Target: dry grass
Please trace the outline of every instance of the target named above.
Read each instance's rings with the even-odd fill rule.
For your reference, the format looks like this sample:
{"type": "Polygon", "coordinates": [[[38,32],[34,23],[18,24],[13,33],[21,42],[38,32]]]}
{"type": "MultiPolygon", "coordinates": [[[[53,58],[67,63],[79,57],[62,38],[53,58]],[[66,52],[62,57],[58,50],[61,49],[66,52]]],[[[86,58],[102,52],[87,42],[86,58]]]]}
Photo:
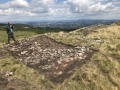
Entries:
{"type": "Polygon", "coordinates": [[[67,79],[62,85],[59,85],[58,90],[120,90],[120,26],[114,25],[112,25],[106,28],[102,28],[88,35],[84,38],[81,38],[85,36],[78,30],[73,32],[67,33],[61,32],[63,33],[58,33],[48,34],[48,36],[57,40],[68,44],[79,45],[91,46],[96,49],[100,51],[95,54],[94,54],[89,63],[87,63],[81,67],[78,68],[71,78],[67,79]]]}
{"type": "Polygon", "coordinates": [[[35,70],[25,66],[26,65],[24,65],[20,63],[16,60],[10,56],[5,56],[8,58],[4,58],[0,59],[0,71],[14,72],[13,73],[13,75],[8,78],[13,79],[17,79],[25,82],[29,84],[23,85],[21,85],[21,87],[24,86],[24,87],[28,87],[28,89],[26,90],[33,90],[33,88],[36,90],[40,90],[53,89],[54,87],[52,83],[47,79],[46,79],[44,75],[40,74],[36,71],[35,70]]]}
{"type": "Polygon", "coordinates": [[[74,46],[81,45],[81,42],[83,42],[85,37],[83,34],[83,32],[82,34],[80,30],[75,30],[77,31],[67,32],[62,32],[64,31],[57,33],[51,33],[45,34],[51,38],[55,39],[56,41],[61,42],[67,44],[76,45],[74,46]]]}
{"type": "Polygon", "coordinates": [[[15,72],[13,77],[16,77],[20,79],[24,80],[28,82],[32,85],[36,87],[37,87],[38,90],[120,90],[120,26],[115,25],[111,25],[110,27],[104,28],[99,29],[92,33],[85,36],[83,34],[80,30],[78,30],[71,32],[67,32],[51,33],[45,34],[52,38],[58,41],[68,44],[76,45],[80,45],[89,46],[98,50],[100,50],[98,52],[94,54],[90,61],[90,62],[87,63],[78,68],[76,68],[75,72],[70,78],[65,80],[62,84],[54,85],[42,75],[38,74],[36,71],[21,64],[17,62],[12,58],[5,58],[0,60],[0,68],[3,70],[7,70],[15,72]]]}
{"type": "Polygon", "coordinates": [[[116,25],[120,25],[120,20],[115,23],[116,25]]]}

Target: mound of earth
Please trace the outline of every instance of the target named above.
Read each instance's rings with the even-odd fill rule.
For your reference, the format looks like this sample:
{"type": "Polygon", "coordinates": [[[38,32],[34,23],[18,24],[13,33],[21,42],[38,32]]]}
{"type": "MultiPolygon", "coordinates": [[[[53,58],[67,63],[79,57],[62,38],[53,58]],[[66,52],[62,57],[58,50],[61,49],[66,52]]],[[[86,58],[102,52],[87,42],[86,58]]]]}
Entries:
{"type": "Polygon", "coordinates": [[[73,73],[75,68],[81,65],[89,60],[90,60],[91,56],[92,56],[94,51],[88,47],[79,46],[73,46],[64,44],[56,41],[48,37],[43,35],[44,36],[38,36],[36,37],[23,40],[22,39],[19,43],[15,43],[8,45],[10,46],[5,47],[5,48],[10,54],[21,62],[32,68],[33,68],[41,73],[44,73],[46,77],[50,79],[52,81],[56,83],[60,83],[64,81],[65,79],[70,77],[73,73]]]}

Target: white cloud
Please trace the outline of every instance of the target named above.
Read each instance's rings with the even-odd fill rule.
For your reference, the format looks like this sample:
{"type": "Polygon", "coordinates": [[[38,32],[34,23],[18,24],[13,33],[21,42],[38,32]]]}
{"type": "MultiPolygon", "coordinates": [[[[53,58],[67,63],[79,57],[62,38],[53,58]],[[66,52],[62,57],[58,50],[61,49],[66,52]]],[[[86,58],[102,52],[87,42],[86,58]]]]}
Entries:
{"type": "Polygon", "coordinates": [[[95,2],[92,0],[66,0],[64,3],[69,6],[71,11],[74,12],[82,12],[87,11],[88,7],[95,2]]]}
{"type": "Polygon", "coordinates": [[[109,9],[107,8],[112,8],[113,6],[113,4],[112,3],[102,4],[100,1],[96,0],[66,0],[64,3],[68,5],[69,5],[71,11],[74,12],[80,13],[83,12],[81,13],[90,11],[92,12],[97,11],[105,11],[109,9]]]}
{"type": "Polygon", "coordinates": [[[112,3],[107,3],[109,4],[102,5],[101,2],[99,2],[95,4],[90,6],[88,9],[88,11],[107,11],[115,6],[112,5],[112,3]]]}
{"type": "Polygon", "coordinates": [[[17,16],[33,16],[37,15],[28,11],[22,10],[17,10],[12,8],[8,8],[8,9],[1,10],[0,8],[0,16],[4,15],[7,16],[11,16],[12,17],[16,15],[17,16]]]}
{"type": "Polygon", "coordinates": [[[96,17],[101,18],[105,15],[106,15],[105,13],[109,14],[109,17],[105,17],[107,18],[111,18],[110,14],[111,15],[114,17],[119,18],[120,14],[118,13],[120,8],[114,5],[115,2],[119,3],[119,0],[86,0],[67,0],[63,2],[58,3],[58,0],[32,0],[31,2],[27,2],[27,0],[11,0],[5,3],[0,4],[0,16],[3,17],[5,16],[6,17],[21,19],[21,20],[25,18],[33,19],[52,18],[56,19],[59,18],[63,19],[64,18],[70,18],[68,19],[75,18],[81,19],[84,18],[92,18],[96,17]],[[111,14],[112,13],[114,14],[111,14]]]}
{"type": "Polygon", "coordinates": [[[49,8],[49,15],[58,16],[66,16],[71,14],[68,8],[57,8],[55,9],[49,8]]]}
{"type": "Polygon", "coordinates": [[[4,9],[9,8],[22,8],[29,7],[29,3],[25,0],[11,0],[13,1],[9,1],[4,4],[0,4],[0,8],[4,9]]]}
{"type": "Polygon", "coordinates": [[[29,9],[30,4],[25,0],[11,0],[5,3],[1,4],[0,5],[0,16],[5,15],[5,16],[9,16],[10,17],[11,16],[12,17],[16,15],[17,17],[22,16],[35,16],[36,14],[31,12],[29,9]]]}
{"type": "Polygon", "coordinates": [[[23,0],[15,0],[10,3],[12,5],[10,6],[17,7],[29,7],[29,5],[27,1],[23,0]]]}
{"type": "Polygon", "coordinates": [[[48,13],[49,12],[49,8],[50,8],[55,5],[55,0],[32,0],[31,4],[30,2],[30,7],[29,7],[32,13],[38,13],[36,14],[44,13],[48,13]]]}

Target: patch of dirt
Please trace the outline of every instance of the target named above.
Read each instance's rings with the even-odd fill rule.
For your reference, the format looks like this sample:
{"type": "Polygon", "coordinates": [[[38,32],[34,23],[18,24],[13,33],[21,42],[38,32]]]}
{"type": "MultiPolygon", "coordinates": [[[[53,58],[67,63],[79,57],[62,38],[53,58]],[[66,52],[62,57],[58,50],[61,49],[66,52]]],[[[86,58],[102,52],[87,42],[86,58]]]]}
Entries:
{"type": "Polygon", "coordinates": [[[9,45],[9,46],[3,48],[6,50],[14,57],[19,60],[19,61],[32,68],[33,68],[41,73],[44,73],[46,77],[50,79],[52,82],[57,83],[62,83],[65,79],[70,77],[73,73],[75,68],[76,68],[87,62],[91,57],[93,55],[94,51],[88,47],[81,46],[77,47],[69,45],[64,44],[56,41],[48,37],[43,35],[44,36],[39,36],[20,41],[19,43],[14,43],[9,45]]]}
{"type": "MultiPolygon", "coordinates": [[[[11,73],[13,72],[4,71],[0,71],[0,90],[30,90],[29,86],[32,86],[30,84],[24,81],[14,78],[10,77],[13,75],[11,73]]],[[[34,87],[30,87],[33,88],[34,90],[34,87]]]]}
{"type": "Polygon", "coordinates": [[[0,89],[2,89],[8,84],[8,80],[5,78],[1,76],[0,77],[0,89]]]}
{"type": "Polygon", "coordinates": [[[1,48],[0,49],[0,59],[7,55],[8,54],[6,50],[1,48]]]}

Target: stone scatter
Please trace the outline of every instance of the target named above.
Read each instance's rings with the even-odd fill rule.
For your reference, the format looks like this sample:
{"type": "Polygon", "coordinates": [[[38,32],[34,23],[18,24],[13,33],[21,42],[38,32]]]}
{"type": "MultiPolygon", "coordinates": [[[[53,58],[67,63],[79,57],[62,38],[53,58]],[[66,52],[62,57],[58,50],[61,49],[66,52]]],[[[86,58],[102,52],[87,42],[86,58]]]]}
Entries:
{"type": "Polygon", "coordinates": [[[73,73],[74,69],[75,68],[81,65],[89,60],[93,53],[93,49],[92,51],[89,47],[81,46],[77,46],[67,45],[56,41],[48,37],[43,35],[44,36],[39,36],[32,38],[24,40],[22,40],[18,43],[17,44],[15,43],[11,44],[6,48],[5,48],[10,54],[16,58],[21,62],[30,67],[35,69],[41,73],[44,73],[48,79],[49,78],[51,81],[55,82],[59,82],[57,83],[63,82],[65,78],[69,78],[69,76],[73,73]]]}

